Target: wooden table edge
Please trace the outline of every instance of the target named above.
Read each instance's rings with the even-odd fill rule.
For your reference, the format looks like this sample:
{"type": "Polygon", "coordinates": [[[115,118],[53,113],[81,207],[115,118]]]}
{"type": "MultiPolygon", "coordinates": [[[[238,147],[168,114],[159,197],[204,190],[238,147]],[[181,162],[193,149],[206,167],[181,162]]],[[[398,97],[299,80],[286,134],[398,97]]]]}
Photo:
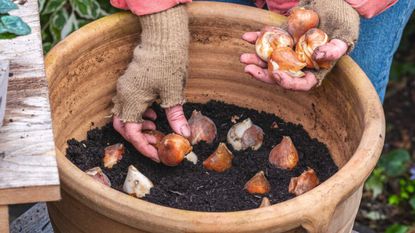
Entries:
{"type": "Polygon", "coordinates": [[[29,203],[42,202],[59,201],[61,198],[60,187],[58,183],[57,185],[39,186],[35,186],[20,188],[0,189],[0,205],[5,205],[20,204],[29,203]]]}

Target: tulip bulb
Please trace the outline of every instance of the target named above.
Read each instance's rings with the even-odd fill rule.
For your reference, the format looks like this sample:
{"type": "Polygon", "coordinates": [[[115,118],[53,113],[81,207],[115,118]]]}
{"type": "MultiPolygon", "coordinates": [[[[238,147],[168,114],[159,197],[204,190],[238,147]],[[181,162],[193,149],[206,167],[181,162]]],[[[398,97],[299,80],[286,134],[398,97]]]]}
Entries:
{"type": "Polygon", "coordinates": [[[302,62],[294,51],[293,49],[286,47],[284,48],[279,48],[273,51],[273,52],[268,62],[268,69],[270,73],[274,73],[279,70],[286,73],[292,77],[303,77],[305,74],[301,71],[306,65],[306,63],[302,62]]]}
{"type": "Polygon", "coordinates": [[[276,167],[283,169],[291,170],[295,168],[297,165],[299,160],[298,153],[290,137],[286,136],[284,136],[281,142],[272,149],[269,155],[269,162],[276,167]]]}
{"type": "Polygon", "coordinates": [[[232,126],[227,135],[227,142],[232,145],[233,148],[238,151],[245,150],[249,148],[254,150],[258,150],[262,146],[264,134],[262,129],[256,125],[253,124],[250,118],[243,121],[232,126]]]}
{"type": "Polygon", "coordinates": [[[128,166],[128,171],[127,176],[123,185],[123,191],[133,196],[140,198],[150,193],[150,189],[154,186],[152,182],[132,165],[128,166]]]}
{"type": "Polygon", "coordinates": [[[271,206],[270,200],[266,197],[265,196],[262,200],[260,205],[259,208],[263,208],[266,207],[271,206]]]}
{"type": "Polygon", "coordinates": [[[111,187],[111,183],[109,179],[105,174],[100,167],[95,167],[88,170],[84,172],[95,180],[109,187],[111,187]]]}
{"type": "Polygon", "coordinates": [[[294,44],[294,42],[292,38],[289,33],[282,29],[281,28],[268,26],[264,28],[261,32],[261,33],[256,42],[256,51],[257,55],[263,60],[267,62],[273,50],[277,48],[284,47],[288,47],[293,48],[294,44]]]}
{"type": "Polygon", "coordinates": [[[310,168],[308,170],[303,172],[299,177],[292,177],[289,186],[289,193],[295,194],[297,196],[309,191],[315,187],[319,184],[319,180],[314,170],[310,168]]]}
{"type": "Polygon", "coordinates": [[[298,42],[300,37],[312,28],[317,28],[319,24],[319,15],[314,11],[309,9],[301,8],[295,8],[290,11],[290,15],[288,17],[288,32],[293,36],[294,40],[296,43],[298,42]]]}
{"type": "Polygon", "coordinates": [[[231,168],[232,166],[232,162],[233,156],[231,152],[229,150],[224,143],[220,143],[218,147],[213,154],[208,157],[203,163],[204,168],[210,170],[212,170],[218,172],[223,172],[231,168]]]}
{"type": "Polygon", "coordinates": [[[110,169],[121,160],[125,152],[125,148],[123,144],[122,143],[119,143],[112,145],[105,148],[104,151],[104,156],[103,160],[104,166],[105,167],[110,169]]]}
{"type": "Polygon", "coordinates": [[[217,130],[216,126],[213,121],[209,118],[205,116],[199,111],[194,110],[188,122],[190,127],[191,132],[191,136],[189,139],[192,145],[194,145],[202,141],[207,142],[205,143],[211,144],[214,140],[216,138],[217,130]]]}
{"type": "Polygon", "coordinates": [[[263,171],[260,171],[245,184],[245,188],[249,193],[254,194],[265,194],[269,192],[270,190],[270,185],[268,181],[265,176],[263,171]]]}
{"type": "Polygon", "coordinates": [[[328,35],[320,29],[314,28],[306,32],[299,40],[296,46],[296,52],[298,56],[301,61],[307,64],[307,68],[314,68],[318,70],[321,68],[325,69],[329,68],[330,64],[329,62],[318,62],[313,59],[313,54],[315,50],[320,46],[325,45],[328,41],[328,35]]]}
{"type": "Polygon", "coordinates": [[[196,165],[198,161],[198,157],[193,151],[191,152],[185,156],[186,159],[190,162],[191,162],[196,165]]]}
{"type": "Polygon", "coordinates": [[[181,163],[184,158],[186,154],[190,153],[192,151],[192,147],[187,139],[180,135],[172,133],[165,136],[161,141],[158,147],[158,154],[161,162],[166,165],[169,166],[176,166],[181,163]]]}

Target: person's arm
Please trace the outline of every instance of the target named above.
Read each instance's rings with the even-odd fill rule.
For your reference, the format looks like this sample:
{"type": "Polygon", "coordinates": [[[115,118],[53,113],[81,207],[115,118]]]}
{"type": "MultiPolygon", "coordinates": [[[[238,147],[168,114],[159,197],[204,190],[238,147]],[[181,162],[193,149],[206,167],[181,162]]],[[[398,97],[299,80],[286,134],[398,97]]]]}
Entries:
{"type": "Polygon", "coordinates": [[[398,2],[398,0],[344,0],[348,3],[362,16],[369,19],[374,17],[380,14],[398,2]]]}
{"type": "MultiPolygon", "coordinates": [[[[145,8],[141,7],[140,2],[151,2],[149,1],[126,0],[126,6],[136,14],[141,14],[139,20],[142,30],[141,41],[134,50],[134,55],[124,74],[117,81],[117,95],[113,98],[114,106],[111,112],[114,114],[113,125],[116,130],[138,150],[144,155],[158,162],[159,160],[156,148],[150,144],[156,143],[154,136],[146,134],[142,131],[155,129],[156,125],[152,122],[157,117],[154,111],[147,108],[159,97],[161,101],[161,106],[165,109],[168,120],[173,131],[186,137],[190,137],[190,130],[181,105],[185,102],[183,91],[187,76],[188,52],[189,39],[188,18],[185,6],[181,4],[166,10],[158,11],[169,5],[167,4],[162,7],[150,4],[145,8]],[[156,11],[158,13],[149,13],[156,11]]],[[[118,0],[117,4],[121,7],[125,5],[118,0]]],[[[177,5],[177,1],[169,1],[164,2],[173,2],[177,5]]],[[[150,0],[156,2],[160,1],[150,0]]]]}

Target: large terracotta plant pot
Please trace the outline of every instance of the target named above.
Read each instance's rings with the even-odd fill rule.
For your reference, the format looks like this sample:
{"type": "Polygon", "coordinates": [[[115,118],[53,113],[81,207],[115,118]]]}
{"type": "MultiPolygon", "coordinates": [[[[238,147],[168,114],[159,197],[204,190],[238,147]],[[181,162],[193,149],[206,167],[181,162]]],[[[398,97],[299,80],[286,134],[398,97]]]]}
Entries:
{"type": "Polygon", "coordinates": [[[83,139],[91,127],[107,123],[117,78],[123,73],[132,56],[133,49],[140,39],[139,18],[127,13],[116,14],[94,22],[77,31],[53,48],[46,58],[46,66],[49,83],[54,129],[62,187],[62,200],[48,205],[55,232],[70,233],[86,232],[90,233],[107,232],[115,233],[140,232],[256,232],[350,232],[360,202],[363,184],[378,160],[384,140],[384,115],[377,94],[365,75],[349,57],[343,58],[321,87],[307,93],[285,91],[277,87],[264,84],[251,78],[243,72],[243,67],[239,62],[239,55],[244,52],[254,52],[253,46],[241,40],[241,35],[247,31],[257,30],[266,25],[279,25],[285,22],[284,17],[258,9],[231,4],[198,2],[188,5],[191,35],[190,58],[190,73],[186,93],[191,102],[205,102],[212,99],[274,113],[288,121],[302,124],[312,136],[327,144],[337,165],[341,168],[336,174],[313,190],[293,199],[265,208],[237,212],[215,213],[188,211],[164,207],[134,198],[102,185],[86,175],[65,158],[66,141],[71,138],[83,139]]]}

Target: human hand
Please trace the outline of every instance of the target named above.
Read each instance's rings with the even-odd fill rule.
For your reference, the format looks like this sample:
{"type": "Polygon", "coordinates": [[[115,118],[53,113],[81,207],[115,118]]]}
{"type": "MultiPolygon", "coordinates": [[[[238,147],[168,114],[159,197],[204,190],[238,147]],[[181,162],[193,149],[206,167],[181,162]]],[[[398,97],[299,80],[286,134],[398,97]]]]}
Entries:
{"type": "MultiPolygon", "coordinates": [[[[271,73],[266,69],[267,63],[263,61],[255,54],[246,53],[241,55],[240,60],[242,63],[246,64],[245,71],[258,80],[271,84],[276,84],[285,89],[300,91],[307,91],[313,88],[318,82],[319,75],[325,74],[328,72],[310,71],[306,71],[305,76],[300,78],[296,77],[292,77],[288,74],[284,72],[278,71],[271,73]]],[[[335,61],[342,57],[347,52],[347,44],[340,40],[334,39],[325,45],[318,47],[315,51],[313,55],[317,61],[335,61]]],[[[248,42],[254,44],[260,35],[260,32],[247,32],[241,37],[248,42]]]]}
{"type": "Polygon", "coordinates": [[[398,0],[346,0],[346,2],[350,4],[360,15],[366,18],[372,18],[380,14],[398,2],[398,0]]]}

